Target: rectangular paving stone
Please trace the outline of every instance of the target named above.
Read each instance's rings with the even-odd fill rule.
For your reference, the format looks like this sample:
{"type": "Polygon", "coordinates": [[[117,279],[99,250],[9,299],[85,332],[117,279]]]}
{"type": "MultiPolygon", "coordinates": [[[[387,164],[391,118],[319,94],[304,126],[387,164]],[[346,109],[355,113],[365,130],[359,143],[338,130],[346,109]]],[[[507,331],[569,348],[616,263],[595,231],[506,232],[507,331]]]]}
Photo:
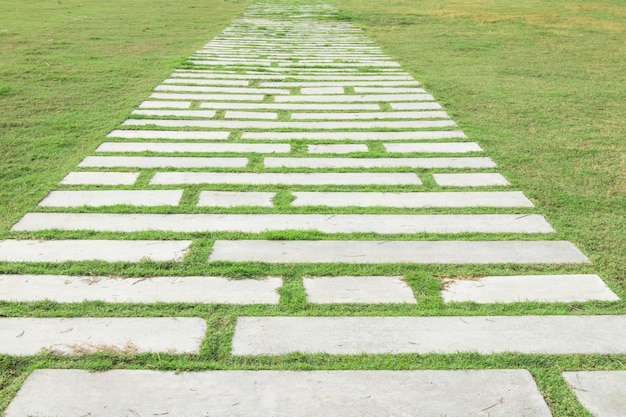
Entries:
{"type": "Polygon", "coordinates": [[[282,280],[278,278],[231,280],[220,277],[172,277],[128,278],[97,276],[29,275],[0,275],[0,300],[15,302],[31,302],[47,300],[62,303],[79,303],[85,301],[100,301],[112,303],[155,303],[159,302],[174,303],[262,304],[278,304],[280,298],[277,290],[282,286],[282,280]]]}
{"type": "Polygon", "coordinates": [[[201,191],[197,206],[231,207],[244,206],[250,206],[273,207],[273,199],[276,195],[276,193],[270,192],[241,192],[219,191],[201,191]]]}
{"type": "Polygon", "coordinates": [[[60,182],[60,184],[69,185],[130,185],[134,184],[140,173],[109,172],[69,172],[60,182]]]}
{"type": "Polygon", "coordinates": [[[478,144],[474,142],[444,142],[440,143],[388,143],[382,144],[387,152],[400,153],[458,153],[481,152],[482,150],[478,144]]]}
{"type": "Polygon", "coordinates": [[[321,111],[344,110],[380,110],[379,104],[367,103],[337,104],[325,104],[317,103],[313,104],[299,103],[239,103],[233,102],[229,103],[211,102],[206,103],[201,103],[199,108],[224,109],[250,109],[273,110],[317,110],[321,111]]]}
{"type": "Polygon", "coordinates": [[[166,84],[184,84],[207,85],[235,86],[242,86],[244,87],[249,85],[249,81],[243,80],[233,80],[205,79],[183,78],[169,78],[171,79],[166,79],[161,83],[166,84]]]}
{"type": "Polygon", "coordinates": [[[316,230],[327,233],[365,233],[372,232],[382,234],[405,233],[462,233],[466,232],[485,233],[550,233],[555,232],[541,215],[479,214],[456,215],[452,214],[438,215],[360,215],[338,214],[333,215],[317,214],[129,214],[75,213],[28,213],[12,227],[12,231],[65,230],[85,230],[131,232],[143,231],[202,232],[235,231],[254,233],[269,231],[294,230],[316,230]]]}
{"type": "Polygon", "coordinates": [[[368,152],[368,147],[364,144],[322,144],[318,145],[308,145],[307,148],[308,153],[317,154],[331,153],[334,154],[343,154],[355,152],[368,152]]]}
{"type": "Polygon", "coordinates": [[[162,117],[183,117],[198,118],[211,118],[215,116],[216,112],[212,110],[160,110],[136,110],[132,111],[132,114],[137,115],[147,116],[162,117]]]}
{"type": "Polygon", "coordinates": [[[318,304],[357,303],[403,303],[416,304],[416,300],[412,290],[401,276],[390,277],[384,276],[341,276],[339,277],[312,277],[303,279],[307,302],[318,304]]]}
{"type": "Polygon", "coordinates": [[[287,89],[265,88],[239,87],[223,87],[201,86],[170,85],[169,85],[160,85],[155,87],[154,91],[163,91],[186,92],[215,93],[244,94],[266,94],[271,95],[288,94],[291,92],[287,89]]]}
{"type": "Polygon", "coordinates": [[[191,100],[198,101],[202,100],[209,101],[261,101],[264,99],[264,95],[260,94],[211,94],[193,93],[189,94],[181,93],[152,93],[149,97],[154,99],[171,100],[191,100]]]}
{"type": "Polygon", "coordinates": [[[511,303],[523,301],[552,302],[583,302],[592,300],[615,301],[619,300],[618,296],[612,292],[599,276],[588,274],[579,274],[575,275],[538,275],[516,276],[497,276],[485,277],[474,280],[447,280],[441,293],[445,302],[459,302],[470,301],[483,304],[494,303],[511,303]]]}
{"type": "Polygon", "coordinates": [[[166,167],[189,168],[224,167],[245,167],[248,162],[248,158],[222,157],[142,157],[138,156],[134,157],[116,156],[87,156],[77,165],[80,167],[132,167],[145,168],[166,167]]]}
{"type": "Polygon", "coordinates": [[[286,153],[290,152],[290,145],[286,144],[262,144],[256,143],[252,144],[244,143],[164,143],[160,142],[156,143],[150,142],[104,142],[96,150],[96,152],[143,152],[147,151],[151,152],[172,153],[218,153],[222,152],[239,153],[286,153]]]}
{"type": "Polygon", "coordinates": [[[343,263],[370,264],[393,263],[438,264],[498,264],[502,263],[531,264],[591,263],[572,243],[565,241],[279,241],[249,240],[233,241],[217,240],[212,250],[209,261],[288,263],[343,263]]]}
{"type": "Polygon", "coordinates": [[[222,132],[178,131],[139,130],[114,130],[106,136],[108,137],[115,138],[138,139],[166,139],[189,140],[227,140],[230,132],[222,132]]]}
{"type": "Polygon", "coordinates": [[[345,417],[386,416],[424,417],[441,416],[484,416],[487,408],[490,417],[551,417],[550,412],[529,372],[525,370],[498,370],[338,371],[236,371],[164,372],[145,370],[113,370],[102,372],[60,369],[39,369],[32,372],[6,411],[5,417],[48,416],[81,417],[87,415],[95,417],[126,416],[131,410],[138,415],[180,417],[207,415],[215,417],[240,417],[261,416],[284,417],[316,417],[339,416],[345,417]]]}
{"type": "Polygon", "coordinates": [[[458,131],[420,131],[394,132],[390,131],[372,132],[310,132],[244,132],[241,139],[260,140],[347,140],[365,141],[398,140],[418,140],[437,139],[460,138],[466,138],[465,133],[458,131]]]}
{"type": "Polygon", "coordinates": [[[338,94],[344,94],[344,88],[340,86],[331,86],[329,87],[305,87],[300,90],[301,94],[313,95],[338,94]]]}
{"type": "Polygon", "coordinates": [[[478,186],[509,185],[508,181],[500,174],[496,173],[457,173],[453,174],[433,174],[433,178],[436,183],[441,186],[478,186]]]}
{"type": "Polygon", "coordinates": [[[238,317],[232,344],[232,355],[280,355],[292,352],[342,354],[392,354],[411,353],[428,354],[432,353],[451,354],[461,352],[476,352],[482,354],[513,352],[528,354],[623,354],[626,350],[626,315],[604,315],[600,316],[477,316],[435,317],[238,317]]]}
{"type": "Polygon", "coordinates": [[[366,87],[358,86],[354,89],[356,93],[382,93],[386,94],[405,93],[425,93],[425,89],[421,88],[393,87],[366,87]]]}
{"type": "Polygon", "coordinates": [[[187,184],[277,184],[300,185],[394,185],[407,184],[420,185],[421,181],[416,174],[410,173],[218,173],[196,172],[156,172],[149,184],[158,185],[187,184]]]}
{"type": "Polygon", "coordinates": [[[591,371],[563,372],[562,374],[569,388],[573,391],[580,402],[594,417],[622,417],[626,415],[626,371],[591,371]]]}
{"type": "MultiPolygon", "coordinates": [[[[317,87],[338,87],[361,86],[386,86],[390,87],[397,86],[416,86],[420,84],[419,82],[414,80],[408,81],[364,81],[359,78],[355,81],[349,81],[345,80],[339,81],[317,81],[313,82],[307,81],[293,81],[267,82],[261,82],[260,87],[285,87],[289,88],[294,87],[310,88],[317,87]]],[[[367,79],[372,77],[362,77],[367,79]]],[[[354,80],[354,77],[349,78],[354,80]]],[[[383,77],[385,80],[387,77],[383,77]]]]}
{"type": "Polygon", "coordinates": [[[297,207],[312,206],[347,207],[387,207],[410,208],[455,207],[534,207],[533,203],[521,192],[514,191],[510,192],[406,192],[402,193],[382,192],[291,192],[295,199],[290,205],[297,207]]]}
{"type": "Polygon", "coordinates": [[[395,167],[430,168],[489,168],[497,166],[490,158],[481,157],[439,158],[290,158],[268,157],[264,159],[264,166],[270,168],[282,167],[295,168],[372,168],[395,167]]]}
{"type": "Polygon", "coordinates": [[[273,121],[222,120],[172,120],[150,119],[129,119],[122,123],[125,126],[149,126],[151,125],[165,127],[193,127],[219,129],[326,129],[330,130],[335,129],[361,129],[384,128],[413,129],[450,127],[457,125],[452,120],[416,121],[342,121],[317,122],[273,121]]]}
{"type": "Polygon", "coordinates": [[[276,102],[361,102],[382,102],[405,101],[434,101],[434,97],[429,94],[391,94],[347,95],[334,95],[286,95],[273,97],[276,102]]]}
{"type": "Polygon", "coordinates": [[[226,111],[224,117],[226,119],[263,119],[274,120],[278,118],[278,114],[274,112],[253,112],[231,111],[226,111]]]}
{"type": "Polygon", "coordinates": [[[149,259],[155,261],[181,261],[192,242],[184,240],[180,241],[166,241],[132,240],[121,241],[111,240],[48,240],[44,241],[28,240],[0,240],[0,261],[13,262],[55,262],[99,260],[109,262],[138,262],[144,259],[149,259]]]}
{"type": "Polygon", "coordinates": [[[375,112],[353,113],[292,113],[290,117],[294,120],[366,120],[371,119],[382,120],[405,119],[418,119],[441,118],[449,118],[448,113],[441,111],[421,111],[419,112],[375,112]]]}
{"type": "Polygon", "coordinates": [[[0,318],[0,354],[23,356],[36,355],[45,349],[57,354],[75,355],[105,351],[134,353],[155,352],[198,353],[207,328],[205,320],[198,318],[0,318]]]}
{"type": "Polygon", "coordinates": [[[435,108],[437,109],[442,107],[437,103],[413,102],[391,102],[390,105],[392,110],[421,110],[435,108]],[[428,107],[430,106],[436,106],[434,107],[428,107]]]}
{"type": "Polygon", "coordinates": [[[139,108],[155,109],[160,108],[170,108],[187,109],[191,106],[191,102],[187,101],[188,102],[180,101],[182,102],[166,101],[145,101],[139,104],[139,108]]]}
{"type": "Polygon", "coordinates": [[[77,207],[86,206],[97,207],[118,205],[147,206],[174,206],[178,205],[183,193],[183,190],[104,190],[84,191],[51,191],[39,204],[39,206],[46,207],[77,207]]]}

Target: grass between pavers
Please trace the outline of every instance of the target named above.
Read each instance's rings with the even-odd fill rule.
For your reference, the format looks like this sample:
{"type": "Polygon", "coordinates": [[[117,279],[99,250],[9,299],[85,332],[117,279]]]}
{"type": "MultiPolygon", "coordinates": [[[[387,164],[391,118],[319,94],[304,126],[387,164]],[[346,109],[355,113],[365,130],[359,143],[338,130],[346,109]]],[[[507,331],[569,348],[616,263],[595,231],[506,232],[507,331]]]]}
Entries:
{"type": "MultiPolygon", "coordinates": [[[[226,306],[191,304],[115,305],[104,303],[0,303],[0,317],[192,316],[205,318],[210,326],[200,355],[129,355],[106,353],[69,358],[45,354],[29,358],[0,357],[0,410],[4,410],[30,370],[43,367],[103,370],[115,368],[179,370],[226,369],[475,369],[529,368],[555,416],[588,416],[559,375],[562,370],[626,369],[626,355],[477,355],[287,355],[279,357],[240,358],[228,356],[236,317],[260,315],[426,315],[626,314],[625,302],[550,303],[516,303],[511,305],[443,304],[439,294],[441,278],[525,274],[598,273],[620,297],[625,298],[624,143],[620,136],[624,123],[624,44],[623,5],[576,1],[538,3],[482,1],[457,3],[359,0],[336,0],[343,19],[352,21],[416,78],[443,105],[462,130],[499,164],[498,168],[479,172],[501,172],[513,187],[481,187],[476,190],[521,190],[537,205],[537,209],[345,209],[287,208],[285,204],[291,190],[392,191],[445,190],[433,185],[431,172],[468,172],[472,170],[415,170],[426,185],[389,187],[225,186],[147,186],[152,170],[143,170],[137,185],[123,189],[186,189],[181,208],[110,208],[66,210],[36,208],[37,202],[53,189],[105,189],[109,187],[58,187],[57,182],[122,122],[174,68],[185,68],[185,58],[207,42],[237,15],[246,2],[186,1],[181,5],[111,2],[100,6],[69,1],[40,8],[47,24],[32,18],[39,3],[5,6],[12,13],[0,18],[0,39],[9,64],[0,66],[1,151],[0,237],[54,239],[58,238],[194,239],[191,254],[182,262],[140,263],[67,262],[56,264],[0,263],[0,273],[145,276],[192,275],[221,275],[234,278],[280,276],[285,279],[279,306],[226,306]],[[542,213],[559,233],[552,235],[463,234],[459,235],[327,235],[315,232],[182,234],[178,233],[9,232],[9,228],[27,211],[254,213],[542,213]],[[440,239],[495,240],[507,238],[572,240],[593,261],[593,265],[346,265],[332,264],[274,265],[258,263],[206,263],[215,239],[260,239],[440,239]],[[301,277],[309,275],[403,275],[417,297],[418,305],[370,305],[320,306],[306,304],[301,277]],[[221,209],[192,207],[198,192],[205,190],[280,191],[278,209],[221,209]],[[119,6],[124,6],[124,19],[119,20],[119,6]]],[[[386,156],[378,144],[370,143],[371,155],[386,156]]],[[[258,171],[263,165],[256,155],[248,168],[258,171]]],[[[271,169],[275,172],[312,172],[308,170],[271,169]]],[[[303,157],[305,147],[298,145],[294,153],[303,157]]]]}

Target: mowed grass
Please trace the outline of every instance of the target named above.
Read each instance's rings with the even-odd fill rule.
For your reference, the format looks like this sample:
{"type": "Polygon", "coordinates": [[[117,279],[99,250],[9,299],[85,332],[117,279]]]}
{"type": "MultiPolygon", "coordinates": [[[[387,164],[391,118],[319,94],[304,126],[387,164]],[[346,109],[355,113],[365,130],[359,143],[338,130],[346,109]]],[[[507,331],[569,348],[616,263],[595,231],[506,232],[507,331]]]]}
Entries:
{"type": "MultiPolygon", "coordinates": [[[[89,262],[50,264],[0,264],[0,273],[148,276],[159,275],[222,275],[235,278],[275,275],[284,277],[280,306],[232,306],[189,304],[119,305],[97,302],[62,304],[50,302],[0,304],[0,316],[66,317],[189,316],[206,318],[210,328],[199,355],[142,354],[138,355],[106,353],[69,358],[43,353],[33,358],[0,357],[0,411],[4,410],[31,370],[44,367],[101,370],[116,368],[167,370],[256,369],[529,369],[555,417],[588,416],[559,375],[564,370],[626,369],[626,355],[482,355],[471,353],[451,355],[287,355],[279,357],[240,358],[229,355],[236,317],[258,315],[502,315],[543,314],[625,314],[625,302],[541,303],[485,306],[469,303],[444,305],[439,295],[440,281],[444,277],[554,273],[598,273],[620,297],[626,297],[626,223],[624,115],[626,111],[625,24],[626,8],[617,2],[418,1],[335,0],[342,18],[360,27],[433,94],[472,141],[477,141],[506,177],[536,203],[537,210],[493,210],[499,212],[543,213],[559,233],[553,236],[461,235],[462,239],[565,239],[573,241],[594,263],[589,266],[527,265],[469,266],[355,265],[289,265],[206,263],[214,239],[296,239],[377,238],[371,235],[330,236],[315,232],[178,234],[152,232],[138,233],[44,232],[16,234],[8,230],[27,211],[58,211],[37,209],[36,204],[87,154],[127,117],[155,86],[240,14],[247,2],[187,0],[175,3],[162,1],[56,2],[0,2],[0,144],[2,153],[0,199],[0,236],[50,238],[190,238],[195,240],[190,256],[182,263],[141,262],[136,264],[89,262]],[[317,306],[306,303],[301,277],[308,275],[369,275],[403,275],[416,294],[418,305],[317,306]]],[[[280,191],[277,209],[198,209],[193,206],[202,187],[185,187],[187,197],[180,208],[139,209],[143,212],[319,212],[317,208],[293,209],[286,205],[292,187],[250,187],[255,190],[280,191]]],[[[455,236],[399,235],[396,239],[450,239],[455,236]]],[[[377,213],[380,209],[327,209],[323,212],[377,213]]],[[[99,212],[134,212],[126,206],[93,210],[99,212]]],[[[144,170],[141,184],[146,185],[151,170],[144,170]]],[[[221,186],[210,189],[247,189],[221,186]]],[[[426,210],[396,210],[420,213],[426,210]]]]}

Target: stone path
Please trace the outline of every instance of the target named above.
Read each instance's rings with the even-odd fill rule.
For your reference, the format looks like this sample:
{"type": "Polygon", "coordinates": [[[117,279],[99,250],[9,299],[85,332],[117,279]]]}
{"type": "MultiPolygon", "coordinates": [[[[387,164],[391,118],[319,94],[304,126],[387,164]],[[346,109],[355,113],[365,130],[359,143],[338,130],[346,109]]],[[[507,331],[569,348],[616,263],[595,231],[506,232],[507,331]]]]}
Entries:
{"type": "MultiPolygon", "coordinates": [[[[185,261],[198,233],[320,232],[329,240],[281,240],[216,238],[206,265],[252,262],[276,264],[354,264],[533,265],[570,264],[570,269],[591,261],[569,241],[557,240],[556,232],[522,192],[514,189],[476,142],[470,141],[432,95],[357,29],[336,19],[335,9],[326,5],[257,4],[191,57],[185,69],[176,69],[92,154],[85,157],[36,208],[12,227],[14,232],[80,231],[154,234],[158,239],[34,240],[25,238],[0,241],[0,261],[29,263],[98,260],[106,262],[185,261]],[[168,232],[166,240],[158,240],[159,232],[168,232]]],[[[454,371],[220,371],[177,374],[142,370],[120,370],[93,374],[78,370],[35,370],[7,410],[6,417],[33,415],[95,416],[114,415],[316,416],[341,415],[551,416],[550,410],[526,369],[454,371]]],[[[495,352],[559,354],[626,354],[625,316],[529,316],[373,317],[366,313],[357,317],[238,317],[232,344],[232,355],[279,355],[293,352],[341,354],[495,352]]],[[[54,301],[67,304],[89,300],[113,303],[157,303],[279,304],[283,277],[261,276],[237,280],[209,276],[127,277],[42,275],[1,275],[0,300],[13,302],[54,301]]],[[[198,353],[208,328],[200,318],[84,318],[0,318],[0,354],[33,355],[44,349],[63,355],[98,351],[198,353]]],[[[564,274],[450,278],[442,283],[441,296],[445,303],[581,302],[619,300],[597,274],[564,274]]],[[[309,304],[382,304],[410,306],[419,304],[405,276],[304,276],[301,284],[309,304]]],[[[566,372],[563,376],[585,407],[598,416],[626,415],[624,373],[566,372]]]]}

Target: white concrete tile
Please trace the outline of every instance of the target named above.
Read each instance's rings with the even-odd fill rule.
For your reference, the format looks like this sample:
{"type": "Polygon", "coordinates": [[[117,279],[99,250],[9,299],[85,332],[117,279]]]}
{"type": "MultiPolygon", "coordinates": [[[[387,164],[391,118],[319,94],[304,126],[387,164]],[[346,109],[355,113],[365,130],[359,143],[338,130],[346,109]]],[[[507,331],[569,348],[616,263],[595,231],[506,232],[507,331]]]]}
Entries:
{"type": "Polygon", "coordinates": [[[402,303],[417,304],[412,290],[400,276],[393,277],[383,276],[341,276],[339,277],[312,277],[303,279],[303,283],[306,294],[307,302],[317,304],[356,303],[402,303]]]}
{"type": "Polygon", "coordinates": [[[96,152],[143,152],[145,151],[167,153],[218,153],[222,152],[241,153],[286,153],[290,152],[290,144],[232,143],[168,143],[160,142],[156,143],[148,142],[104,142],[96,150],[96,152]]]}
{"type": "Polygon", "coordinates": [[[552,302],[583,302],[593,300],[616,301],[620,298],[611,291],[598,275],[578,275],[538,275],[516,276],[495,276],[485,277],[474,280],[449,280],[445,282],[442,296],[445,302],[459,302],[470,301],[483,304],[494,303],[511,303],[523,301],[552,302]]]}
{"type": "Polygon", "coordinates": [[[312,95],[338,94],[344,94],[344,88],[340,86],[331,86],[329,87],[305,87],[300,90],[301,94],[312,95]]]}
{"type": "Polygon", "coordinates": [[[268,157],[264,159],[264,166],[270,168],[282,167],[295,168],[305,167],[310,168],[371,168],[394,167],[431,168],[490,168],[496,166],[490,158],[482,157],[437,158],[308,158],[268,157]]]}
{"type": "Polygon", "coordinates": [[[0,318],[0,353],[10,355],[25,356],[36,355],[45,349],[58,354],[74,355],[105,351],[134,353],[157,352],[198,353],[207,328],[205,320],[198,318],[0,318]]]}
{"type": "Polygon", "coordinates": [[[401,132],[384,131],[378,132],[310,132],[305,131],[301,132],[244,132],[241,139],[262,140],[288,140],[292,139],[301,140],[351,140],[362,141],[401,140],[418,140],[437,139],[460,138],[466,138],[465,134],[460,131],[423,131],[417,132],[413,131],[401,132]]]}
{"type": "Polygon", "coordinates": [[[571,390],[573,391],[580,402],[594,417],[621,417],[626,415],[626,371],[593,371],[563,372],[563,377],[571,390]]]}
{"type": "Polygon", "coordinates": [[[167,100],[182,100],[205,101],[261,101],[264,99],[264,95],[260,94],[222,94],[182,93],[152,93],[149,97],[154,99],[167,100]]]}
{"type": "Polygon", "coordinates": [[[325,129],[331,130],[336,129],[364,129],[381,128],[412,129],[453,127],[457,125],[451,120],[419,121],[333,121],[326,122],[264,121],[226,120],[170,120],[148,119],[129,119],[122,123],[125,126],[149,126],[174,127],[193,127],[217,129],[325,129]]]}
{"type": "Polygon", "coordinates": [[[421,185],[419,177],[412,173],[218,173],[196,172],[157,172],[149,183],[155,185],[190,184],[278,184],[301,185],[367,185],[371,184],[382,185],[395,185],[406,184],[421,185]]]}
{"type": "Polygon", "coordinates": [[[343,154],[355,152],[368,152],[368,147],[364,144],[322,144],[318,145],[307,145],[308,153],[315,154],[323,154],[327,153],[336,154],[343,154]]]}
{"type": "Polygon", "coordinates": [[[207,103],[201,103],[199,108],[222,109],[241,109],[278,110],[317,110],[322,111],[345,110],[380,110],[379,104],[367,103],[337,104],[325,104],[317,103],[313,104],[283,103],[232,103],[209,102],[207,103]]]}
{"type": "Polygon", "coordinates": [[[216,79],[209,79],[187,78],[172,78],[163,80],[163,84],[179,84],[202,85],[227,86],[240,86],[244,87],[249,85],[250,82],[247,80],[238,80],[216,79]]]}
{"type": "Polygon", "coordinates": [[[312,206],[351,207],[387,207],[410,208],[455,207],[534,207],[533,203],[520,192],[514,191],[510,192],[406,192],[402,193],[384,192],[291,192],[296,199],[290,203],[294,207],[312,206]]]}
{"type": "Polygon", "coordinates": [[[138,115],[146,116],[165,117],[181,117],[204,118],[213,118],[216,113],[214,110],[134,110],[131,114],[138,115]]]}
{"type": "MultiPolygon", "coordinates": [[[[412,81],[366,81],[358,79],[355,81],[349,81],[345,80],[339,81],[316,81],[312,82],[308,81],[293,81],[267,82],[261,82],[260,87],[285,87],[289,88],[294,87],[308,88],[319,87],[339,87],[362,86],[379,86],[383,87],[385,86],[389,87],[398,86],[416,86],[420,84],[418,81],[410,80],[412,81]]],[[[372,77],[362,77],[367,79],[372,77]]],[[[389,77],[383,77],[384,80],[389,77]]]]}
{"type": "Polygon", "coordinates": [[[425,93],[425,90],[422,88],[417,88],[395,87],[355,87],[355,93],[381,93],[386,94],[419,93],[425,93]]]}
{"type": "Polygon", "coordinates": [[[275,112],[255,112],[233,111],[226,111],[224,118],[227,119],[259,119],[274,120],[278,118],[278,114],[275,112]]]}
{"type": "Polygon", "coordinates": [[[39,204],[39,206],[46,207],[77,207],[86,206],[97,207],[118,205],[147,206],[174,206],[178,205],[183,193],[183,190],[104,190],[84,191],[51,191],[39,204]]]}
{"type": "Polygon", "coordinates": [[[155,87],[154,91],[184,92],[207,93],[217,93],[240,94],[258,94],[269,95],[290,94],[290,90],[286,89],[266,88],[238,87],[225,87],[203,86],[168,85],[160,85],[155,87]]]}
{"type": "Polygon", "coordinates": [[[139,104],[139,108],[151,109],[166,108],[188,109],[191,105],[191,102],[187,101],[188,102],[182,101],[145,101],[139,104]]]}
{"type": "Polygon", "coordinates": [[[387,152],[400,153],[411,153],[415,152],[428,153],[458,153],[481,152],[482,150],[478,144],[474,142],[444,142],[440,143],[388,143],[382,144],[387,152]]]}
{"type": "Polygon", "coordinates": [[[0,240],[0,261],[13,262],[55,262],[100,260],[108,262],[138,262],[145,259],[156,261],[179,261],[183,259],[192,241],[165,241],[131,240],[120,241],[110,240],[48,240],[44,241],[28,240],[0,240]]]}
{"type": "Polygon", "coordinates": [[[436,183],[441,186],[476,186],[509,185],[508,181],[500,174],[496,173],[460,173],[456,174],[433,174],[433,178],[436,183]]]}
{"type": "Polygon", "coordinates": [[[218,191],[202,191],[199,197],[198,206],[232,207],[243,206],[250,206],[273,207],[273,199],[276,195],[276,193],[270,192],[240,192],[218,191]]]}
{"type": "Polygon", "coordinates": [[[109,172],[69,172],[60,182],[60,184],[69,185],[130,185],[134,184],[140,173],[109,172]]]}
{"type": "Polygon", "coordinates": [[[227,140],[230,132],[223,132],[179,131],[169,131],[147,130],[114,130],[106,136],[113,138],[138,139],[165,139],[188,140],[227,140]]]}
{"type": "Polygon", "coordinates": [[[550,417],[551,413],[529,372],[525,370],[483,370],[353,371],[269,371],[265,370],[245,371],[164,372],[145,370],[112,370],[104,372],[93,372],[80,370],[38,369],[30,375],[6,411],[5,417],[22,417],[27,415],[77,417],[88,415],[92,417],[126,416],[130,410],[142,416],[167,415],[173,417],[204,415],[219,417],[269,416],[276,417],[315,417],[340,416],[344,417],[389,416],[424,417],[441,416],[480,416],[487,407],[491,417],[550,417]]]}
{"type": "Polygon", "coordinates": [[[229,241],[217,240],[208,260],[214,261],[285,263],[345,263],[368,264],[393,263],[438,264],[492,264],[505,263],[530,264],[591,263],[572,243],[565,241],[273,241],[253,240],[229,241]]]}
{"type": "Polygon", "coordinates": [[[291,95],[277,96],[274,98],[276,102],[344,102],[382,102],[405,101],[434,101],[433,95],[427,94],[380,94],[358,95],[353,95],[291,95]]]}
{"type": "Polygon", "coordinates": [[[415,102],[394,102],[389,104],[393,110],[417,110],[434,109],[438,109],[442,107],[437,103],[415,102]]]}
{"type": "Polygon", "coordinates": [[[248,162],[248,158],[220,157],[135,157],[113,156],[87,156],[77,165],[80,167],[132,167],[147,168],[162,167],[195,168],[218,167],[245,167],[248,162]]]}
{"type": "Polygon", "coordinates": [[[159,302],[172,303],[265,304],[278,304],[279,300],[278,288],[282,286],[282,280],[278,278],[231,280],[220,277],[174,277],[128,278],[97,276],[29,275],[0,275],[0,300],[15,302],[32,302],[46,300],[62,303],[79,303],[85,301],[100,301],[112,303],[155,303],[159,302]]]}
{"type": "Polygon", "coordinates": [[[626,315],[603,315],[599,316],[489,316],[425,317],[239,317],[232,343],[232,355],[280,355],[292,352],[342,354],[361,354],[440,353],[475,352],[482,354],[513,352],[528,354],[624,354],[626,350],[626,315]]]}
{"type": "Polygon", "coordinates": [[[419,119],[442,118],[449,118],[446,112],[440,111],[421,111],[419,112],[375,112],[353,113],[292,113],[290,117],[294,120],[366,120],[370,119],[381,120],[406,119],[419,119]]]}

